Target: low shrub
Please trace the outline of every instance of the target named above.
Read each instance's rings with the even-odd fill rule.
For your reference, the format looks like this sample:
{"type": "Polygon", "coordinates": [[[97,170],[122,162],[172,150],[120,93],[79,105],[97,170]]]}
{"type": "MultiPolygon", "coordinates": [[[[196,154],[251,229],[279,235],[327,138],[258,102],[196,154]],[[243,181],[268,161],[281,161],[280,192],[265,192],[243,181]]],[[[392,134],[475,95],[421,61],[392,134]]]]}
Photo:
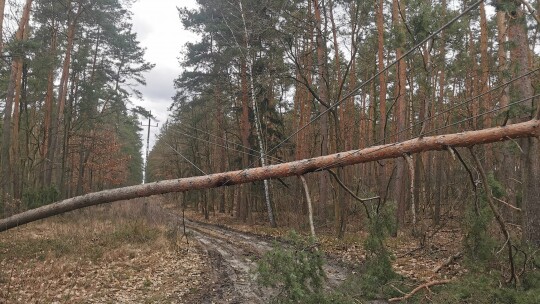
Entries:
{"type": "Polygon", "coordinates": [[[57,189],[53,186],[47,187],[36,189],[28,189],[23,192],[22,200],[24,205],[27,209],[32,209],[52,203],[59,199],[59,193],[57,189]]]}
{"type": "Polygon", "coordinates": [[[342,295],[335,293],[329,294],[325,294],[323,290],[323,284],[326,277],[323,269],[324,261],[322,254],[317,249],[314,238],[306,239],[302,238],[296,233],[292,232],[289,236],[291,243],[291,247],[283,247],[275,244],[273,249],[267,252],[258,263],[257,271],[259,283],[264,286],[277,288],[280,292],[273,300],[274,303],[346,303],[345,299],[342,295]]]}

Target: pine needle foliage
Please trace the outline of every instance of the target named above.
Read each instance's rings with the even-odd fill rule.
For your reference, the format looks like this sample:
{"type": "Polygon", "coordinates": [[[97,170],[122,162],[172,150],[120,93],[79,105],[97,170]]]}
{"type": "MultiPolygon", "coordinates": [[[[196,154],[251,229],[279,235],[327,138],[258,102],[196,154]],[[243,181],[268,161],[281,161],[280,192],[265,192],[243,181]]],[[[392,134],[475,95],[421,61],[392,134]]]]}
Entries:
{"type": "Polygon", "coordinates": [[[284,247],[281,245],[275,244],[273,249],[267,252],[258,263],[257,271],[259,283],[264,286],[276,288],[279,290],[279,294],[271,301],[274,303],[344,303],[344,300],[337,294],[328,295],[323,292],[323,284],[326,277],[323,269],[324,261],[323,255],[316,247],[316,241],[312,238],[303,238],[293,231],[289,234],[290,246],[284,247]]]}

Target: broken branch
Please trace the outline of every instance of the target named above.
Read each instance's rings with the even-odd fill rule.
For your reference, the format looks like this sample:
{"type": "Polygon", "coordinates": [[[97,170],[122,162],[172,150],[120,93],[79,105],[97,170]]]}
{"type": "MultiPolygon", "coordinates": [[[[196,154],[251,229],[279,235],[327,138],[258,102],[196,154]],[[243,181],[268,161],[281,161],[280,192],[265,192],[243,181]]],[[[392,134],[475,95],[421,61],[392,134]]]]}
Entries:
{"type": "Polygon", "coordinates": [[[438,285],[446,284],[452,282],[449,280],[439,280],[441,281],[436,281],[428,282],[419,286],[414,289],[409,293],[401,297],[392,298],[387,301],[390,302],[396,302],[406,300],[413,296],[414,295],[419,291],[425,288],[429,290],[429,287],[433,286],[438,285]]]}
{"type": "Polygon", "coordinates": [[[463,252],[459,252],[447,258],[443,263],[436,267],[433,271],[436,273],[440,271],[443,268],[451,264],[455,260],[459,258],[463,255],[463,252]]]}

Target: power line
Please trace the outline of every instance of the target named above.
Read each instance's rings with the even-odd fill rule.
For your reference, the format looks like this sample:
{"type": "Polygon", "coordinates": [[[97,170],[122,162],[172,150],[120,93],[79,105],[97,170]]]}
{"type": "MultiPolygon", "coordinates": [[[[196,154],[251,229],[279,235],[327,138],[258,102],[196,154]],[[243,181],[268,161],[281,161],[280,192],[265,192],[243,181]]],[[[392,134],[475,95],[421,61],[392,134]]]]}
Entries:
{"type": "MultiPolygon", "coordinates": [[[[475,8],[485,0],[479,0],[453,18],[434,32],[415,45],[401,56],[395,60],[389,65],[359,85],[347,94],[334,104],[327,108],[327,109],[320,113],[306,124],[298,129],[271,149],[263,153],[265,156],[274,151],[288,141],[297,134],[303,130],[334,108],[338,106],[356,93],[380,75],[395,65],[400,61],[411,54],[418,48],[431,39],[450,26],[466,14],[475,8]]],[[[248,167],[253,166],[257,161],[251,163],[248,167]]]]}
{"type": "MultiPolygon", "coordinates": [[[[177,130],[171,129],[170,130],[174,133],[194,139],[203,142],[216,146],[224,148],[228,150],[237,152],[251,156],[256,157],[260,157],[259,155],[252,153],[229,147],[212,141],[208,140],[186,133],[177,130]]],[[[235,143],[225,140],[225,142],[231,143],[247,150],[256,152],[258,152],[254,150],[246,147],[240,144],[235,143]]],[[[280,163],[283,163],[284,161],[278,158],[271,156],[267,155],[265,155],[271,159],[280,163]]],[[[216,136],[198,129],[194,128],[195,129],[200,131],[209,135],[216,136]]]]}
{"type": "MultiPolygon", "coordinates": [[[[472,102],[482,97],[506,86],[522,78],[530,75],[540,70],[540,67],[511,79],[506,82],[494,87],[483,93],[470,97],[459,103],[455,104],[444,110],[415,123],[407,128],[384,137],[384,138],[374,142],[369,146],[372,146],[383,143],[388,139],[396,136],[404,132],[409,131],[418,126],[464,105],[472,102]]],[[[189,134],[171,128],[170,130],[178,134],[220,147],[222,147],[230,151],[237,152],[258,158],[259,155],[233,148],[189,134]]],[[[219,136],[192,126],[186,125],[184,127],[206,134],[212,137],[220,139],[227,143],[246,149],[246,150],[259,153],[258,151],[234,142],[224,139],[219,136]]],[[[285,160],[266,154],[268,158],[282,164],[285,160]]],[[[433,131],[425,133],[421,136],[433,133],[433,131]]],[[[494,111],[502,109],[498,108],[494,111]]]]}
{"type": "Polygon", "coordinates": [[[141,125],[144,127],[147,127],[148,129],[146,141],[146,150],[145,157],[144,176],[143,183],[146,183],[147,181],[147,169],[149,152],[150,146],[149,148],[150,138],[150,129],[154,127],[158,127],[159,125],[160,124],[152,125],[151,122],[152,116],[150,110],[148,118],[148,124],[144,125],[141,121],[141,125]]]}
{"type": "MultiPolygon", "coordinates": [[[[306,124],[294,132],[271,149],[264,153],[267,155],[281,146],[290,139],[313,123],[321,117],[357,93],[361,89],[382,74],[415,51],[415,50],[461,18],[479,5],[484,0],[479,0],[470,6],[441,27],[418,43],[405,53],[383,69],[359,85],[334,104],[330,105],[327,109],[320,113],[306,124]]],[[[436,114],[436,115],[424,120],[422,123],[428,120],[443,114],[441,113],[436,114]]],[[[501,109],[501,108],[481,114],[484,115],[501,109]]],[[[470,102],[474,99],[461,103],[465,104],[470,102]]],[[[358,150],[348,155],[351,155],[361,150],[358,150]]],[[[484,95],[481,94],[475,98],[477,98],[484,95]]],[[[468,120],[473,119],[473,117],[466,119],[468,120]]],[[[256,162],[254,162],[248,167],[250,167],[256,162]]],[[[451,111],[448,108],[446,112],[451,111]]],[[[522,75],[520,78],[526,76],[522,75]]],[[[242,172],[247,169],[246,167],[242,172]]],[[[320,170],[326,169],[325,167],[320,170]]],[[[405,132],[403,130],[399,132],[405,132]]],[[[224,184],[228,182],[227,180],[224,184]]]]}
{"type": "Polygon", "coordinates": [[[476,2],[431,34],[410,49],[400,57],[395,60],[389,65],[359,85],[347,94],[334,104],[329,106],[327,109],[320,113],[309,122],[305,125],[301,127],[271,149],[266,153],[269,153],[275,150],[314,122],[334,108],[338,106],[349,98],[357,93],[357,92],[390,68],[412,53],[418,48],[438,34],[458,20],[466,14],[472,10],[485,0],[479,0],[476,2]]]}
{"type": "MultiPolygon", "coordinates": [[[[388,139],[399,135],[405,132],[412,130],[413,128],[423,124],[424,123],[442,115],[471,102],[510,84],[522,78],[527,76],[540,70],[540,68],[536,68],[536,69],[516,77],[487,91],[469,98],[464,101],[457,104],[453,105],[448,108],[444,110],[415,123],[407,128],[401,130],[393,134],[386,136],[379,140],[371,144],[371,146],[378,144],[384,143],[388,139]]],[[[498,108],[494,110],[502,109],[498,108]]],[[[506,108],[505,106],[501,108],[506,108]]]]}
{"type": "MultiPolygon", "coordinates": [[[[508,108],[514,105],[522,103],[535,98],[540,97],[540,94],[536,94],[536,95],[513,102],[505,106],[487,111],[482,113],[475,116],[469,117],[460,121],[426,132],[425,135],[437,132],[444,129],[466,122],[473,119],[478,118],[483,116],[503,109],[508,108]]],[[[350,151],[348,155],[344,156],[342,160],[337,163],[331,166],[335,166],[343,163],[345,159],[362,151],[362,149],[356,149],[358,150],[350,151]]],[[[371,153],[378,152],[382,150],[402,143],[402,142],[398,142],[383,146],[380,148],[367,153],[366,155],[371,153]]],[[[316,172],[319,171],[323,171],[329,168],[329,166],[327,166],[314,171],[316,172]]],[[[420,137],[415,137],[408,140],[410,140],[420,137]]],[[[405,130],[401,130],[401,132],[405,130]]]]}
{"type": "MultiPolygon", "coordinates": [[[[516,77],[483,93],[469,98],[462,102],[452,106],[445,110],[416,123],[413,125],[394,134],[386,136],[382,139],[377,141],[370,145],[371,146],[384,142],[389,138],[410,130],[416,126],[433,119],[450,111],[475,100],[520,79],[540,70],[540,68],[536,69],[516,77]]],[[[484,116],[491,113],[496,112],[514,105],[522,103],[535,98],[540,97],[540,93],[531,97],[520,100],[509,104],[505,106],[496,108],[462,120],[427,132],[421,135],[422,136],[428,135],[471,120],[477,118],[484,116]]],[[[171,131],[194,139],[208,143],[234,151],[256,157],[258,157],[258,155],[235,149],[194,136],[170,128],[171,131]]],[[[368,153],[373,153],[399,144],[400,142],[390,144],[368,153]]],[[[176,150],[166,143],[170,147],[177,153],[201,172],[205,173],[176,150]]],[[[359,153],[362,149],[358,149],[343,158],[339,164],[344,162],[346,158],[359,153]]],[[[213,137],[220,138],[219,136],[210,133],[190,126],[191,129],[196,130],[209,135],[213,137]]],[[[270,156],[269,157],[280,163],[284,162],[283,160],[270,156]]],[[[324,171],[330,167],[326,166],[315,171],[324,171]]],[[[242,145],[225,140],[227,142],[229,142],[244,148],[242,145]]],[[[248,148],[247,149],[254,152],[255,150],[248,148]]],[[[410,140],[421,136],[419,136],[408,139],[410,140]]]]}
{"type": "Polygon", "coordinates": [[[204,175],[207,175],[207,173],[206,173],[196,165],[187,158],[176,149],[166,142],[164,143],[169,147],[175,152],[179,155],[190,164],[198,170],[204,175]]]}
{"type": "Polygon", "coordinates": [[[494,109],[481,113],[475,116],[470,117],[454,123],[447,125],[443,127],[426,132],[426,134],[430,134],[452,126],[454,126],[468,121],[474,119],[490,114],[515,105],[526,102],[526,101],[536,99],[534,98],[540,97],[540,94],[537,94],[530,97],[522,99],[521,100],[510,103],[508,105],[494,109]]]}
{"type": "MultiPolygon", "coordinates": [[[[208,132],[194,127],[192,126],[187,125],[183,126],[199,132],[209,135],[209,136],[217,138],[224,141],[225,143],[229,143],[233,145],[247,150],[256,153],[260,153],[260,151],[255,150],[249,147],[243,146],[242,144],[227,140],[223,138],[222,137],[208,132]]],[[[236,149],[216,143],[215,143],[215,145],[226,148],[227,149],[246,154],[251,156],[260,157],[260,155],[250,153],[236,149]]],[[[264,152],[265,156],[269,157],[274,160],[281,163],[284,161],[276,157],[273,157],[265,153],[264,152]]],[[[207,141],[205,142],[212,143],[214,144],[214,142],[207,141]]],[[[199,140],[201,140],[206,141],[205,140],[199,138],[199,140]]],[[[183,135],[190,136],[186,134],[185,134],[183,135]]]]}
{"type": "MultiPolygon", "coordinates": [[[[451,25],[480,4],[484,0],[479,0],[473,4],[441,27],[417,44],[382,70],[378,72],[373,76],[359,85],[354,89],[337,102],[329,107],[327,109],[320,113],[309,122],[294,132],[271,149],[264,154],[270,153],[278,148],[297,134],[306,128],[311,124],[327,113],[333,108],[339,105],[357,92],[362,88],[375,79],[380,75],[396,64],[404,58],[409,55],[415,50],[419,47],[451,25]]],[[[252,162],[248,167],[252,167],[256,162],[252,162]]],[[[247,169],[246,167],[243,171],[247,169]]],[[[225,185],[228,181],[224,183],[225,185]]]]}

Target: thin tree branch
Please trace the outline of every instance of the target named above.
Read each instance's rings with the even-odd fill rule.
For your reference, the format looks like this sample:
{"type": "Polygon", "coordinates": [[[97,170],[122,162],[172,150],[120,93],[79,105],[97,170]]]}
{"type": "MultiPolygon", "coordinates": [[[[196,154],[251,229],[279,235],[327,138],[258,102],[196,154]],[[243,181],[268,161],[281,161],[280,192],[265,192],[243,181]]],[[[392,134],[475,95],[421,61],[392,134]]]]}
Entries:
{"type": "Polygon", "coordinates": [[[301,180],[305,192],[307,204],[308,204],[308,211],[309,215],[308,215],[310,227],[311,235],[315,240],[316,236],[314,225],[313,216],[313,211],[310,193],[309,190],[308,185],[303,175],[298,176],[301,180]]]}
{"type": "Polygon", "coordinates": [[[497,201],[514,210],[521,212],[522,210],[522,209],[512,205],[498,198],[493,196],[493,199],[497,201]]]}
{"type": "Polygon", "coordinates": [[[529,12],[533,17],[536,21],[538,25],[539,27],[540,25],[540,19],[538,15],[537,16],[536,11],[531,5],[528,1],[524,0],[519,0],[520,2],[526,6],[529,12]]]}
{"type": "Polygon", "coordinates": [[[481,178],[484,189],[487,199],[488,204],[493,213],[502,233],[506,239],[506,241],[508,248],[508,258],[510,266],[510,277],[507,281],[507,283],[517,283],[517,278],[515,270],[513,251],[512,243],[511,238],[506,226],[504,219],[496,206],[493,201],[493,197],[492,192],[488,183],[488,179],[482,164],[474,152],[472,147],[469,147],[469,150],[475,162],[481,178]]]}
{"type": "Polygon", "coordinates": [[[359,197],[346,186],[341,180],[335,172],[329,169],[327,171],[330,173],[342,188],[357,200],[362,203],[365,209],[368,219],[372,219],[368,208],[366,204],[366,201],[380,198],[379,196],[366,199],[363,199],[359,197]]]}
{"type": "Polygon", "coordinates": [[[479,215],[478,196],[477,189],[477,185],[475,181],[474,177],[471,171],[466,163],[457,150],[456,148],[450,147],[449,150],[453,151],[467,172],[470,180],[473,187],[475,198],[475,211],[476,215],[479,215]]]}

